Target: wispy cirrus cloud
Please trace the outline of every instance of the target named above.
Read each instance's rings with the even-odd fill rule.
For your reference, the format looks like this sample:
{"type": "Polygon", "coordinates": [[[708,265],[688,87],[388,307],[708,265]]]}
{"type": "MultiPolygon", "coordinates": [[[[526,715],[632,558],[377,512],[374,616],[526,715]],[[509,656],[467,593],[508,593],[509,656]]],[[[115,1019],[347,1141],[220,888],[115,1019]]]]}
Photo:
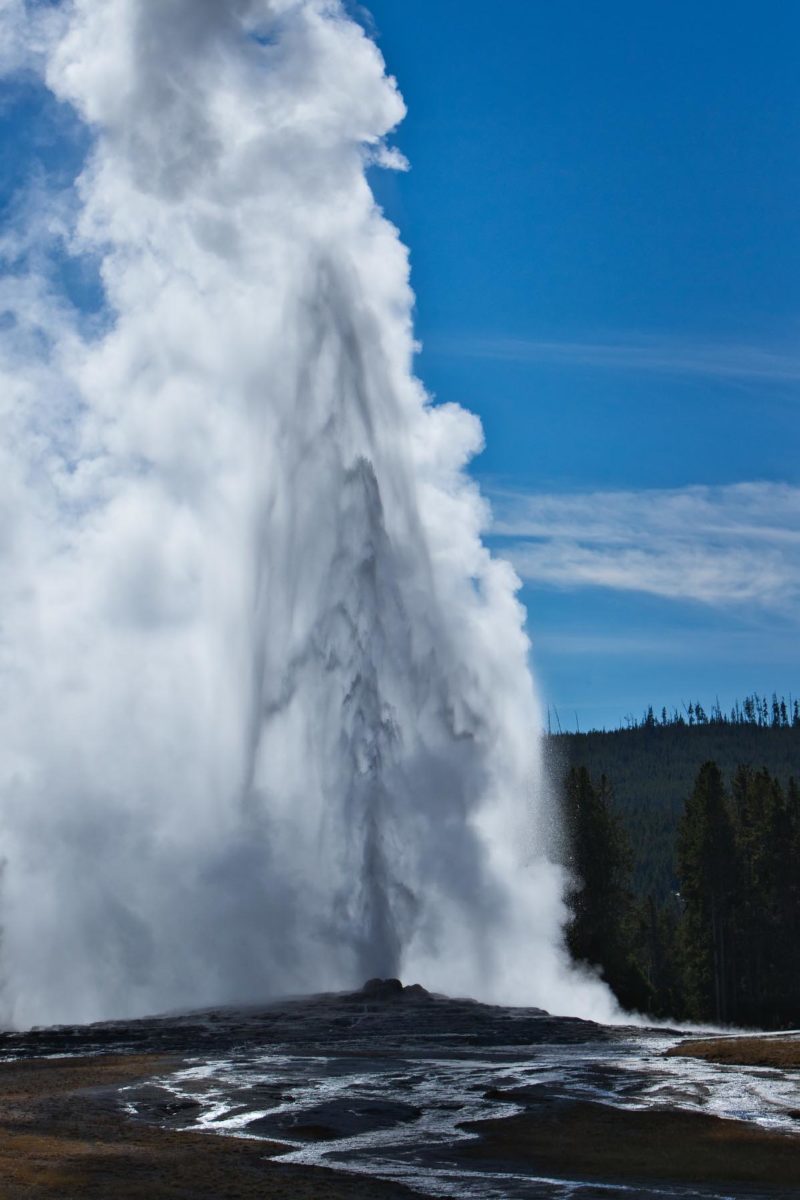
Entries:
{"type": "Polygon", "coordinates": [[[465,339],[443,339],[430,343],[428,348],[437,353],[487,360],[555,366],[591,368],[630,372],[665,374],[711,378],[770,381],[778,384],[800,382],[800,347],[701,341],[666,337],[627,336],[618,338],[590,340],[551,340],[496,337],[465,339]]]}
{"type": "Polygon", "coordinates": [[[754,482],[725,486],[574,493],[496,493],[494,534],[508,540],[504,551],[526,582],[566,589],[596,587],[728,607],[747,605],[790,613],[800,598],[800,487],[780,483],[754,482]]]}

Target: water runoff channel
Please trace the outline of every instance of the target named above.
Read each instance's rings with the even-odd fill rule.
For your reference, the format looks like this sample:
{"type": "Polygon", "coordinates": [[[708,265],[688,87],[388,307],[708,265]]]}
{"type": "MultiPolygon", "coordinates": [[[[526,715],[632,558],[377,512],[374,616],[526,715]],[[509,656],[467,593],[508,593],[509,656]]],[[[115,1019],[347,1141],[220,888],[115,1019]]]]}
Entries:
{"type": "Polygon", "coordinates": [[[484,1199],[579,1200],[615,1196],[656,1200],[675,1196],[719,1200],[759,1195],[757,1190],[724,1191],[713,1187],[611,1182],[540,1173],[516,1162],[470,1153],[480,1139],[472,1124],[539,1112],[552,1114],[555,1105],[583,1103],[630,1111],[698,1112],[771,1130],[797,1131],[800,1096],[794,1074],[771,1069],[740,1068],[663,1055],[685,1035],[673,1030],[602,1026],[528,1009],[502,1008],[433,996],[414,988],[297,999],[254,1009],[223,1010],[19,1036],[16,1053],[164,1052],[180,1058],[181,1069],[120,1090],[119,1101],[130,1118],[220,1136],[263,1140],[271,1154],[279,1142],[281,1161],[330,1168],[403,1183],[425,1196],[484,1199]]]}

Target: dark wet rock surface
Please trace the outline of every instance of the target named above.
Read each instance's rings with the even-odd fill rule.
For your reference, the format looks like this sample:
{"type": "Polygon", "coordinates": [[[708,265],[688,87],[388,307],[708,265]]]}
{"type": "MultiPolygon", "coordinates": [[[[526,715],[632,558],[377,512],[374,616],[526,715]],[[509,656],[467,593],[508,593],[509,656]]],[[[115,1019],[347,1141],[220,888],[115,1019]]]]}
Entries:
{"type": "Polygon", "coordinates": [[[485,1200],[589,1200],[595,1196],[624,1195],[630,1200],[800,1198],[792,1183],[793,1153],[800,1162],[795,1115],[800,1105],[795,1073],[743,1069],[663,1056],[680,1038],[671,1031],[605,1026],[522,1008],[502,1008],[434,995],[396,980],[373,980],[356,992],[285,1000],[265,1005],[204,1011],[135,1021],[34,1031],[0,1037],[0,1056],[31,1059],[44,1055],[167,1055],[171,1070],[123,1088],[109,1100],[137,1126],[220,1135],[262,1145],[264,1157],[280,1155],[281,1170],[327,1167],[406,1186],[423,1195],[485,1200]],[[650,1142],[659,1149],[651,1163],[645,1149],[650,1142]],[[772,1162],[774,1179],[758,1176],[772,1162]]]}
{"type": "Polygon", "coordinates": [[[227,1051],[245,1042],[250,1049],[280,1045],[312,1048],[319,1045],[382,1045],[395,1048],[410,1044],[446,1044],[454,1050],[537,1044],[579,1044],[587,1041],[620,1040],[617,1031],[578,1019],[554,1017],[536,1008],[500,1008],[465,999],[453,999],[435,995],[416,985],[405,986],[395,980],[372,980],[356,992],[281,1000],[265,1005],[205,1010],[126,1022],[107,1022],[84,1026],[66,1026],[0,1035],[0,1056],[37,1056],[70,1053],[104,1052],[190,1054],[227,1051]]]}
{"type": "Polygon", "coordinates": [[[275,1140],[284,1138],[308,1140],[348,1138],[372,1131],[392,1128],[400,1123],[416,1121],[423,1115],[423,1109],[402,1103],[352,1098],[344,1101],[332,1101],[305,1108],[302,1113],[290,1112],[254,1120],[247,1125],[247,1132],[275,1140]]]}

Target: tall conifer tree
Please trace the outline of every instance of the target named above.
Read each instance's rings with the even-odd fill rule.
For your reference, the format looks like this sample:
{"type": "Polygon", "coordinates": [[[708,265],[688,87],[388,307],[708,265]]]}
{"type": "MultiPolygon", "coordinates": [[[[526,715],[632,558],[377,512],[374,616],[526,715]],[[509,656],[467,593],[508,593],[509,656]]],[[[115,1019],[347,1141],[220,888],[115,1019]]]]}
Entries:
{"type": "Polygon", "coordinates": [[[734,835],[722,776],[716,764],[709,762],[701,768],[681,821],[678,843],[678,867],[684,911],[682,926],[682,945],[686,998],[690,1016],[700,1020],[712,1018],[719,1021],[728,1020],[731,973],[731,929],[736,880],[736,861],[734,835]]]}

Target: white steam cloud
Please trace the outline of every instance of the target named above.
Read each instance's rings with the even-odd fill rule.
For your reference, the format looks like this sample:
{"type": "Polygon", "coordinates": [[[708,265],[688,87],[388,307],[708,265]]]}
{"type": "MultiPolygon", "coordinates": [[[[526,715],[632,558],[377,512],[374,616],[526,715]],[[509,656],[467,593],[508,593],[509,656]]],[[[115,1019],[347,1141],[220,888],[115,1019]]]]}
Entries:
{"type": "Polygon", "coordinates": [[[2,0],[12,67],[40,66],[48,89],[75,109],[92,134],[92,151],[71,196],[44,195],[9,231],[1,249],[13,269],[0,294],[0,420],[0,846],[3,1020],[19,1024],[89,1019],[362,983],[369,974],[394,972],[442,990],[608,1017],[613,1009],[604,987],[569,972],[560,943],[563,877],[545,853],[554,839],[535,735],[540,725],[513,571],[480,544],[487,509],[463,468],[482,443],[479,422],[456,405],[432,406],[415,376],[407,252],[376,206],[364,175],[367,164],[404,165],[384,141],[405,110],[375,46],[336,0],[77,0],[54,7],[2,0]],[[56,296],[48,250],[53,244],[100,269],[106,309],[91,319],[56,296]]]}

